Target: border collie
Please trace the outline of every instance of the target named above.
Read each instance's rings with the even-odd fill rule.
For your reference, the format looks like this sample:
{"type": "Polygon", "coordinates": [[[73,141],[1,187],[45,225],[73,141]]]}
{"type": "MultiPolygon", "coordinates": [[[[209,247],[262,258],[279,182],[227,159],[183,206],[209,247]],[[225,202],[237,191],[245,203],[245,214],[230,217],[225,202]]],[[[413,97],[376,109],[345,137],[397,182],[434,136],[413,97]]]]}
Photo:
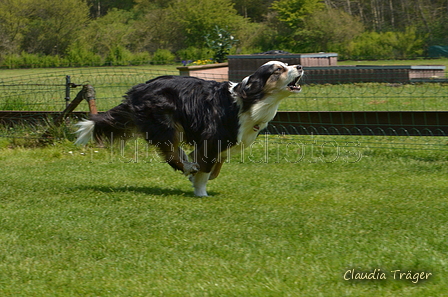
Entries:
{"type": "Polygon", "coordinates": [[[98,141],[105,140],[124,139],[136,132],[157,148],[160,154],[171,167],[182,172],[192,182],[195,196],[207,196],[206,187],[207,182],[217,177],[226,158],[230,155],[230,151],[243,147],[247,148],[254,142],[259,133],[274,118],[281,100],[293,93],[300,92],[301,88],[298,83],[303,73],[301,65],[289,65],[276,61],[270,61],[262,66],[251,75],[243,79],[241,83],[208,81],[192,77],[162,76],[137,85],[130,89],[121,104],[104,113],[91,116],[89,120],[82,121],[77,124],[79,128],[76,144],[86,144],[92,139],[98,141]],[[192,146],[193,150],[189,156],[181,149],[184,143],[192,146]]]}

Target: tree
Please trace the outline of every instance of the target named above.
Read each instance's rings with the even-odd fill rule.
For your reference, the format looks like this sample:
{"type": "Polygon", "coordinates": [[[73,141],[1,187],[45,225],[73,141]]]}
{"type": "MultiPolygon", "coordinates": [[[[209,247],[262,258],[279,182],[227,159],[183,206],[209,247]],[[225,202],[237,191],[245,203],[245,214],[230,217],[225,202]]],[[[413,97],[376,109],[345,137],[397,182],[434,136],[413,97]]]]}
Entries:
{"type": "Polygon", "coordinates": [[[168,9],[157,8],[146,12],[133,24],[133,31],[131,35],[132,45],[132,49],[136,51],[145,51],[154,52],[158,49],[167,49],[173,51],[184,47],[183,40],[180,32],[179,25],[174,23],[168,9]]]}
{"type": "Polygon", "coordinates": [[[314,41],[313,32],[309,31],[305,22],[306,18],[315,13],[321,10],[325,7],[319,0],[278,0],[273,3],[271,7],[275,14],[275,20],[279,23],[273,25],[276,25],[278,32],[277,42],[276,42],[281,49],[297,52],[308,52],[313,45],[314,41]]]}
{"type": "Polygon", "coordinates": [[[168,49],[174,51],[191,47],[202,48],[206,46],[206,37],[216,26],[227,29],[233,36],[238,31],[242,29],[247,22],[244,18],[238,15],[230,0],[177,0],[172,2],[168,8],[158,8],[153,10],[149,10],[135,25],[135,34],[134,38],[138,49],[145,49],[150,51],[154,51],[159,48],[168,49]]]}
{"type": "Polygon", "coordinates": [[[33,10],[30,6],[32,0],[5,0],[0,2],[0,52],[5,53],[9,53],[20,52],[20,47],[24,34],[27,30],[33,10]]]}
{"type": "Polygon", "coordinates": [[[86,0],[87,3],[90,8],[90,14],[92,18],[98,18],[107,14],[110,10],[115,9],[124,10],[128,10],[128,11],[132,9],[136,1],[130,0],[86,0]]]}
{"type": "Polygon", "coordinates": [[[254,22],[262,22],[267,14],[269,8],[274,0],[231,0],[234,4],[235,9],[237,10],[238,14],[246,18],[250,19],[254,22]]]}
{"type": "Polygon", "coordinates": [[[118,47],[124,47],[122,48],[130,47],[130,36],[133,31],[134,13],[127,11],[115,9],[111,9],[108,14],[91,22],[81,33],[78,39],[83,47],[97,54],[104,56],[118,47]]]}
{"type": "Polygon", "coordinates": [[[177,0],[134,0],[135,3],[134,8],[139,11],[147,12],[151,10],[154,10],[168,8],[171,4],[172,3],[176,1],[177,0]]]}
{"type": "Polygon", "coordinates": [[[237,31],[245,22],[243,18],[237,14],[236,10],[233,7],[233,3],[229,0],[178,0],[169,7],[170,15],[175,23],[179,24],[179,28],[187,46],[205,46],[205,36],[211,32],[215,26],[223,28],[228,28],[231,32],[237,31]]]}
{"type": "Polygon", "coordinates": [[[271,8],[278,14],[277,19],[288,27],[294,30],[299,29],[303,27],[305,18],[314,13],[321,10],[325,7],[320,0],[278,0],[272,3],[271,8]]]}
{"type": "Polygon", "coordinates": [[[71,43],[88,22],[88,8],[86,3],[82,0],[67,0],[63,1],[51,0],[41,0],[39,1],[30,1],[28,4],[29,13],[27,21],[27,27],[22,30],[23,37],[22,44],[22,49],[30,53],[55,54],[63,54],[71,43]]]}
{"type": "Polygon", "coordinates": [[[321,10],[309,16],[306,20],[306,27],[309,32],[312,32],[313,46],[310,50],[315,52],[326,51],[337,51],[342,48],[352,40],[363,32],[364,32],[364,27],[359,18],[350,15],[342,10],[334,9],[324,9],[326,10],[321,10]]]}

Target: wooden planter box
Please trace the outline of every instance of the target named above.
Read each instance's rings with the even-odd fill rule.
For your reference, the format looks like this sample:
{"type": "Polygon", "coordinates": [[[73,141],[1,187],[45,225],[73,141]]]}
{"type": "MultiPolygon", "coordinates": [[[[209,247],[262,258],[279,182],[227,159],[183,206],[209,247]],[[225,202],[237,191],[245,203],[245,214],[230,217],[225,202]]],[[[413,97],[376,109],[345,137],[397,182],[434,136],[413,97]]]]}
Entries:
{"type": "Polygon", "coordinates": [[[229,79],[228,71],[229,71],[228,63],[219,63],[215,64],[200,65],[192,66],[186,66],[176,67],[179,71],[181,76],[189,76],[201,78],[207,80],[213,80],[221,82],[224,81],[228,81],[229,79]]]}

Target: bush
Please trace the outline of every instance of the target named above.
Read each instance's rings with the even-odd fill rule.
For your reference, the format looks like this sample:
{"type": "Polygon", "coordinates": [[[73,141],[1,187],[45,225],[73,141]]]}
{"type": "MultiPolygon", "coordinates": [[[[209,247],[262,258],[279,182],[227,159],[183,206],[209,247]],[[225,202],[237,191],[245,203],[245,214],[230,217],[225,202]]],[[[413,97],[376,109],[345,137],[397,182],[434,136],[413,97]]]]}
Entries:
{"type": "Polygon", "coordinates": [[[418,36],[416,32],[416,28],[412,27],[408,28],[403,32],[396,32],[395,36],[394,45],[395,56],[400,59],[407,59],[419,57],[423,55],[424,50],[423,50],[425,42],[428,36],[418,36]]]}
{"type": "Polygon", "coordinates": [[[206,44],[214,53],[213,60],[219,63],[221,63],[227,60],[227,56],[230,52],[231,48],[235,45],[237,41],[234,37],[230,32],[217,26],[216,25],[212,33],[205,35],[206,44]]]}
{"type": "Polygon", "coordinates": [[[190,61],[203,60],[211,58],[212,54],[211,50],[207,48],[188,47],[188,48],[177,51],[177,55],[181,61],[185,61],[186,62],[190,61]]]}
{"type": "Polygon", "coordinates": [[[164,49],[158,49],[153,55],[152,62],[155,64],[171,64],[175,62],[175,55],[168,50],[164,49]]]}
{"type": "Polygon", "coordinates": [[[417,57],[423,55],[423,49],[424,39],[417,36],[415,28],[409,28],[404,32],[384,32],[380,33],[374,32],[365,32],[351,42],[349,44],[346,48],[341,48],[341,58],[350,59],[408,59],[417,57]]]}
{"type": "Polygon", "coordinates": [[[150,53],[146,52],[138,52],[140,53],[136,53],[132,54],[132,59],[130,62],[131,65],[142,65],[149,64],[152,58],[150,53]]]}
{"type": "Polygon", "coordinates": [[[53,56],[47,55],[40,58],[40,67],[48,67],[46,68],[53,67],[59,67],[63,66],[68,63],[67,62],[64,58],[62,58],[58,55],[53,56]]]}
{"type": "MultiPolygon", "coordinates": [[[[15,54],[4,55],[0,57],[0,68],[14,69],[15,68],[39,68],[64,67],[95,66],[112,65],[116,66],[131,65],[142,65],[151,63],[151,54],[147,52],[132,53],[128,50],[122,47],[116,47],[111,50],[105,59],[98,55],[80,46],[73,46],[69,48],[65,57],[57,55],[45,55],[31,54],[23,52],[19,55],[15,54]]],[[[159,64],[164,63],[173,63],[174,59],[174,55],[169,52],[161,51],[157,55],[155,62],[159,64]]]]}
{"type": "Polygon", "coordinates": [[[325,51],[323,52],[339,51],[341,47],[345,47],[348,43],[364,32],[364,27],[359,19],[341,10],[335,9],[326,9],[317,12],[307,18],[306,25],[308,34],[307,35],[310,42],[308,47],[311,52],[318,52],[325,51]]]}
{"type": "Polygon", "coordinates": [[[106,55],[105,64],[108,65],[121,66],[125,65],[129,65],[131,60],[132,60],[132,53],[128,50],[122,46],[116,46],[112,48],[111,48],[107,56],[106,55]]]}
{"type": "Polygon", "coordinates": [[[20,55],[14,54],[10,54],[2,57],[1,62],[1,68],[9,68],[7,69],[19,68],[20,63],[21,65],[21,60],[20,55]]]}
{"type": "Polygon", "coordinates": [[[40,63],[40,59],[39,55],[35,54],[30,54],[23,51],[22,50],[21,56],[22,62],[21,60],[22,67],[26,67],[27,68],[29,67],[34,68],[38,68],[40,63]]]}
{"type": "Polygon", "coordinates": [[[0,61],[0,68],[7,68],[11,69],[16,68],[31,68],[54,67],[59,67],[67,65],[67,60],[58,55],[53,55],[55,56],[49,55],[31,54],[23,52],[19,55],[15,54],[5,55],[0,61]]]}
{"type": "Polygon", "coordinates": [[[102,64],[102,60],[101,56],[95,54],[89,51],[79,44],[77,44],[71,47],[70,47],[67,53],[66,58],[67,62],[65,62],[71,66],[89,66],[100,65],[102,64]]]}

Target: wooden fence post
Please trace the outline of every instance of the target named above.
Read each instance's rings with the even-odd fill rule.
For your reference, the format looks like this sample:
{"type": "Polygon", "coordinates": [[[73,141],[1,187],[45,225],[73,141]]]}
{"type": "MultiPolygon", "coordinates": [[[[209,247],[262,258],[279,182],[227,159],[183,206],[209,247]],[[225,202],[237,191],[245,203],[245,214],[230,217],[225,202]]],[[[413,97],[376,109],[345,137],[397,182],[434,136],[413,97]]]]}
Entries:
{"type": "Polygon", "coordinates": [[[90,85],[83,85],[83,87],[81,91],[77,94],[75,98],[54,121],[55,125],[60,125],[65,117],[66,117],[81,103],[84,98],[89,104],[90,113],[93,114],[97,114],[97,111],[95,101],[95,92],[94,88],[90,85]]]}
{"type": "Polygon", "coordinates": [[[88,103],[89,107],[90,114],[98,114],[98,113],[95,100],[95,92],[94,88],[90,85],[86,85],[85,87],[87,88],[86,92],[86,96],[85,98],[88,103]]]}

